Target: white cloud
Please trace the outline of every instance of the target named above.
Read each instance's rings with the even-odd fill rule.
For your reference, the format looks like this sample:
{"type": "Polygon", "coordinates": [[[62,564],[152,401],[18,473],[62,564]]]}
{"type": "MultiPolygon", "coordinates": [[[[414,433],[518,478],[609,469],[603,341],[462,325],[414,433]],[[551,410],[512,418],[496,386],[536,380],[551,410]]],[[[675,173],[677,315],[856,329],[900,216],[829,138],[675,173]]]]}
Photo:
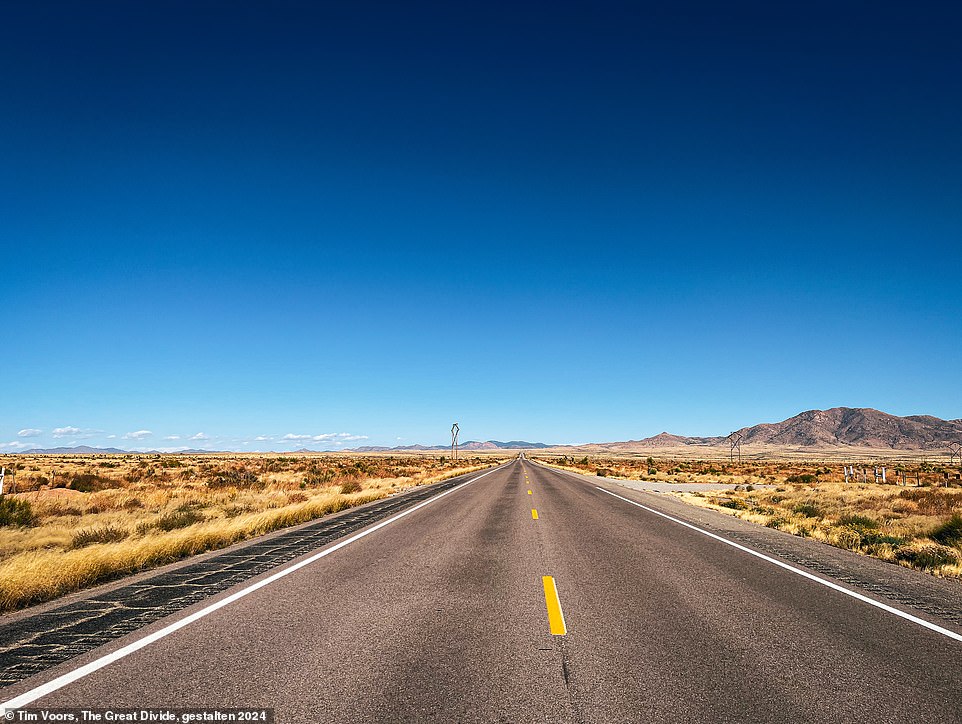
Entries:
{"type": "Polygon", "coordinates": [[[189,440],[196,441],[206,441],[210,439],[209,436],[202,432],[199,432],[194,435],[190,436],[189,440]]]}
{"type": "Polygon", "coordinates": [[[89,438],[103,432],[102,430],[86,429],[82,429],[71,426],[66,426],[53,429],[51,434],[55,438],[89,438]]]}
{"type": "Polygon", "coordinates": [[[137,431],[129,432],[123,435],[123,439],[136,440],[142,440],[147,438],[153,435],[153,432],[149,430],[139,430],[137,431]]]}
{"type": "Polygon", "coordinates": [[[106,439],[116,439],[118,435],[112,434],[106,436],[106,439]]]}
{"type": "Polygon", "coordinates": [[[164,440],[173,441],[180,440],[182,436],[178,435],[168,435],[163,438],[164,440]]]}
{"type": "Polygon", "coordinates": [[[21,430],[17,433],[19,437],[36,437],[42,434],[43,430],[32,428],[26,428],[21,430]]]}
{"type": "Polygon", "coordinates": [[[260,435],[253,439],[256,441],[268,441],[274,439],[270,436],[268,436],[260,435]]]}
{"type": "Polygon", "coordinates": [[[342,441],[364,440],[369,438],[367,436],[359,435],[355,435],[348,433],[328,433],[313,435],[288,433],[281,438],[286,441],[301,442],[324,442],[337,440],[342,441]]]}
{"type": "Polygon", "coordinates": [[[19,441],[12,441],[5,443],[0,443],[0,448],[19,449],[30,448],[32,444],[19,441]]]}

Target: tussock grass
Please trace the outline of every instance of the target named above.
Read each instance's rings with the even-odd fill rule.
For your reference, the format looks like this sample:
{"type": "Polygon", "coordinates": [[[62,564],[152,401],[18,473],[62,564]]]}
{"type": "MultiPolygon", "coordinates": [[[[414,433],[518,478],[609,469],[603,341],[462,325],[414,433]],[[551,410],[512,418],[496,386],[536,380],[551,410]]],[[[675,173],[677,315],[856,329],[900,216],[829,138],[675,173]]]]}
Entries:
{"type": "Polygon", "coordinates": [[[764,491],[730,490],[701,494],[681,493],[675,494],[699,506],[713,508],[767,526],[945,577],[962,577],[962,489],[950,488],[905,490],[891,485],[859,484],[855,485],[833,484],[815,486],[795,484],[764,491]]]}
{"type": "Polygon", "coordinates": [[[21,485],[29,477],[22,472],[36,466],[36,479],[62,480],[64,487],[37,482],[34,490],[0,498],[0,520],[21,521],[0,526],[0,611],[9,611],[49,600],[80,589],[314,519],[387,496],[402,489],[476,471],[500,462],[493,458],[440,462],[436,457],[356,457],[330,456],[225,457],[117,456],[102,458],[37,459],[34,466],[19,459],[21,485]],[[97,479],[83,478],[77,487],[71,483],[92,468],[97,479]],[[52,464],[61,466],[51,472],[42,468],[52,464]]]}

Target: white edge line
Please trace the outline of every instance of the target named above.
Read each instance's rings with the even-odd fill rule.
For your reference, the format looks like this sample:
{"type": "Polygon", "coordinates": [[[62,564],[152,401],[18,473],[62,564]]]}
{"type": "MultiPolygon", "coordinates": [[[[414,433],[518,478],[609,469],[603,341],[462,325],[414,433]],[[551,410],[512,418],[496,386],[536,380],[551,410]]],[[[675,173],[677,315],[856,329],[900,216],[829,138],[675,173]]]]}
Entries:
{"type": "Polygon", "coordinates": [[[747,547],[667,514],[612,492],[596,485],[597,489],[614,497],[698,532],[720,542],[735,548],[815,582],[880,609],[912,622],[940,634],[957,641],[962,641],[962,635],[956,633],[883,603],[877,601],[832,582],[747,547]]]}
{"type": "Polygon", "coordinates": [[[26,692],[14,698],[0,704],[0,716],[4,716],[8,710],[20,708],[131,654],[252,593],[374,532],[456,491],[497,470],[499,466],[439,494],[344,540],[216,602],[147,636],[26,692]]]}

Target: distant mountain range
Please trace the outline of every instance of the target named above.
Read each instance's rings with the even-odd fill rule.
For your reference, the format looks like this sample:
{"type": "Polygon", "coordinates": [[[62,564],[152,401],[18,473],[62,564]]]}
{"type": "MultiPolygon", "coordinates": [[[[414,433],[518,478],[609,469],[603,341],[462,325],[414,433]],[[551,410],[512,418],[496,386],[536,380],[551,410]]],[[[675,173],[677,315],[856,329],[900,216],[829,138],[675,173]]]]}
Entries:
{"type": "MultiPolygon", "coordinates": [[[[72,447],[60,447],[43,449],[37,448],[25,450],[17,454],[59,454],[64,455],[87,454],[168,454],[157,450],[137,451],[125,450],[111,447],[109,448],[99,448],[87,446],[74,446],[72,447]]],[[[176,452],[176,454],[190,454],[211,453],[216,451],[197,449],[187,449],[176,452]]]]}
{"type": "MultiPolygon", "coordinates": [[[[522,441],[509,441],[505,442],[491,440],[487,441],[471,441],[459,444],[458,449],[462,451],[494,450],[501,449],[509,450],[532,449],[542,449],[554,446],[543,443],[534,443],[522,441]]],[[[390,447],[374,446],[365,446],[354,449],[350,452],[375,452],[449,450],[451,445],[424,446],[425,445],[415,445],[390,447]]]]}
{"type": "MultiPolygon", "coordinates": [[[[944,420],[933,416],[919,415],[900,417],[869,408],[854,408],[839,407],[826,410],[809,410],[781,422],[760,424],[739,429],[736,433],[742,435],[742,445],[756,445],[820,449],[835,448],[842,446],[880,449],[913,450],[944,448],[951,443],[962,443],[962,419],[944,420]]],[[[622,442],[593,444],[589,447],[614,452],[685,446],[711,446],[724,444],[728,436],[706,437],[685,437],[664,432],[652,437],[622,442]]]]}
{"type": "MultiPolygon", "coordinates": [[[[811,449],[826,449],[844,447],[899,450],[945,449],[952,443],[962,443],[962,419],[945,420],[926,415],[900,417],[869,408],[838,407],[827,410],[808,410],[781,422],[758,424],[735,431],[741,435],[743,445],[811,449]]],[[[626,452],[676,448],[687,446],[726,446],[727,436],[694,437],[663,433],[643,439],[573,446],[521,441],[469,441],[458,445],[461,451],[526,450],[549,448],[588,452],[626,452]]],[[[78,446],[26,450],[23,454],[138,454],[115,448],[100,448],[78,446]]],[[[450,445],[427,446],[417,444],[394,447],[366,446],[344,451],[358,453],[440,451],[450,450],[450,445]]],[[[190,449],[175,454],[201,454],[215,451],[190,449]]],[[[318,451],[301,449],[295,453],[312,453],[318,451]]],[[[158,450],[139,454],[159,454],[158,450]]]]}

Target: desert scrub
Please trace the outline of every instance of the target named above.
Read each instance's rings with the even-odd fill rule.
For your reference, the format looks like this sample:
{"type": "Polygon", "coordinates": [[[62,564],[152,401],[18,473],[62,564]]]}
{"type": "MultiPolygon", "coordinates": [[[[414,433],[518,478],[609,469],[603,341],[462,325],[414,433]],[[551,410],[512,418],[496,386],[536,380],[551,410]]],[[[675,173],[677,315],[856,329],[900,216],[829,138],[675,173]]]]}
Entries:
{"type": "Polygon", "coordinates": [[[0,497],[0,526],[30,526],[34,521],[34,514],[31,506],[29,502],[8,496],[0,497]]]}
{"type": "Polygon", "coordinates": [[[712,508],[773,528],[941,576],[962,577],[962,502],[962,490],[939,488],[904,489],[893,485],[820,483],[814,488],[807,483],[781,486],[773,491],[727,491],[696,496],[684,493],[678,495],[694,504],[712,508]]]}
{"type": "Polygon", "coordinates": [[[937,543],[946,546],[958,546],[962,541],[962,515],[956,513],[947,521],[930,532],[928,537],[937,543]]]}
{"type": "MultiPolygon", "coordinates": [[[[177,467],[149,455],[143,458],[117,456],[116,467],[102,469],[112,477],[99,479],[88,493],[61,486],[0,497],[0,549],[0,611],[14,610],[125,575],[234,543],[384,497],[408,487],[429,483],[496,465],[500,460],[468,460],[439,464],[436,457],[377,458],[358,465],[345,456],[260,458],[216,457],[187,458],[181,470],[194,470],[190,480],[161,475],[177,467]],[[302,486],[307,470],[314,470],[326,484],[313,488],[302,486]],[[346,483],[350,493],[341,493],[339,486],[346,483]]],[[[66,484],[73,474],[85,475],[89,460],[69,461],[40,459],[40,465],[60,466],[55,476],[45,469],[46,474],[66,484]]]]}
{"type": "Polygon", "coordinates": [[[69,547],[72,549],[80,548],[97,543],[112,543],[121,541],[127,538],[130,533],[125,529],[106,525],[97,528],[85,529],[76,532],[73,537],[69,547]]]}
{"type": "Polygon", "coordinates": [[[181,508],[161,516],[152,526],[162,531],[169,531],[190,526],[205,520],[205,516],[195,510],[188,508],[181,508]]]}
{"type": "Polygon", "coordinates": [[[360,483],[356,480],[347,480],[340,484],[340,492],[345,495],[359,492],[363,489],[360,483]]]}

